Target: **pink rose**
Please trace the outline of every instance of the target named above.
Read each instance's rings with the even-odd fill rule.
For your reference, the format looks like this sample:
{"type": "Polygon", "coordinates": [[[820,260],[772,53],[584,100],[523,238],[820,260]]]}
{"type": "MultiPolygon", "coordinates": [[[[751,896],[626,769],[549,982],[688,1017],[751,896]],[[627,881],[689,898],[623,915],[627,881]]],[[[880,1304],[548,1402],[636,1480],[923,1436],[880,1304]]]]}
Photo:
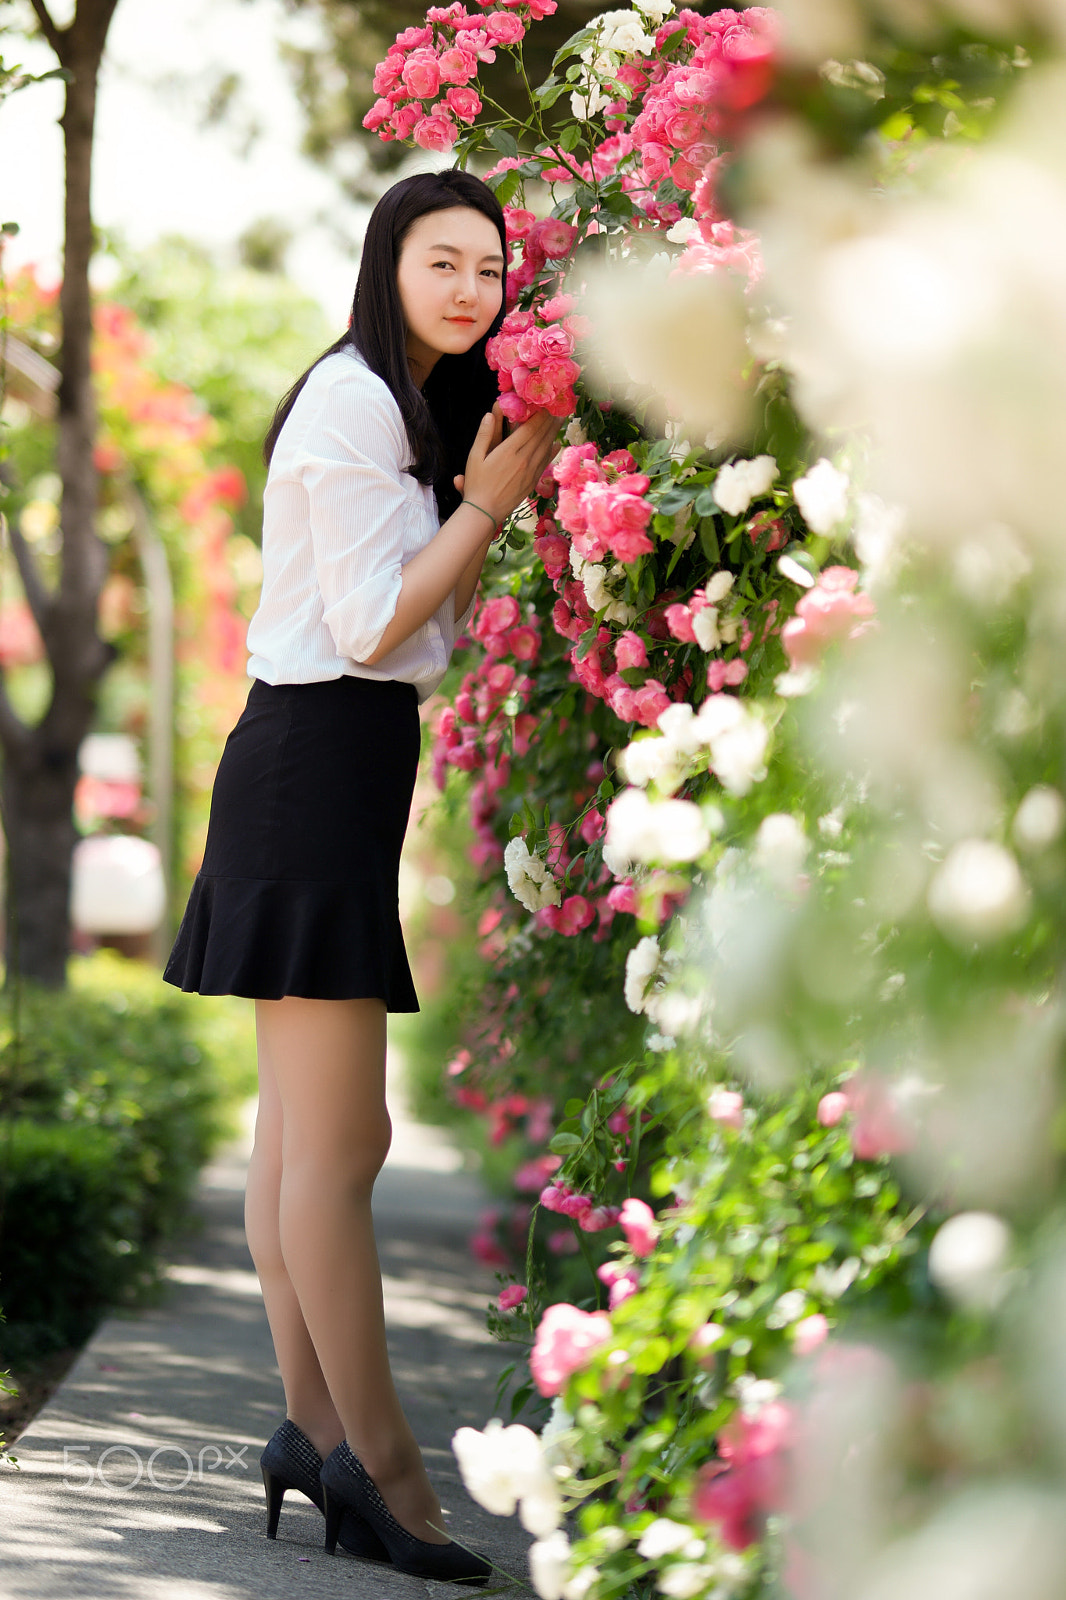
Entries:
{"type": "Polygon", "coordinates": [[[584,842],[590,845],[596,842],[604,833],[606,824],[604,814],[593,807],[583,818],[579,828],[579,833],[584,842]]]}
{"type": "Polygon", "coordinates": [[[643,685],[633,691],[633,720],[639,721],[643,727],[654,728],[658,725],[658,719],[671,703],[670,698],[662,684],[658,680],[648,679],[643,685]]]}
{"type": "Polygon", "coordinates": [[[504,1312],[510,1311],[519,1305],[526,1299],[529,1290],[523,1285],[513,1284],[505,1287],[498,1296],[498,1305],[500,1310],[504,1312]]]}
{"type": "Polygon", "coordinates": [[[710,693],[717,693],[727,686],[738,686],[746,678],[748,671],[746,663],[738,658],[728,661],[715,660],[708,662],[707,677],[707,688],[710,693]]]}
{"type": "Polygon", "coordinates": [[[520,619],[520,608],[516,598],[508,595],[494,598],[481,607],[475,620],[473,631],[475,637],[481,642],[491,634],[503,633],[516,626],[520,619]]]}
{"type": "Polygon", "coordinates": [[[486,34],[493,43],[502,46],[511,46],[522,40],[525,33],[525,26],[519,18],[507,12],[491,12],[484,20],[486,34]]]}
{"type": "Polygon", "coordinates": [[[711,1370],[716,1364],[712,1353],[716,1348],[724,1333],[722,1326],[712,1322],[707,1322],[694,1330],[688,1341],[688,1347],[694,1354],[699,1365],[711,1370]]]}
{"type": "Polygon", "coordinates": [[[793,668],[816,664],[829,646],[835,642],[856,638],[868,629],[875,614],[875,606],[869,594],[855,592],[859,574],[847,567],[832,567],[824,570],[813,588],[806,592],[797,604],[795,616],[783,626],[781,638],[793,668]]]}
{"type": "Polygon", "coordinates": [[[577,239],[578,233],[577,228],[561,219],[549,218],[536,224],[528,236],[529,243],[546,257],[555,260],[565,258],[571,251],[577,239]]]}
{"type": "Polygon", "coordinates": [[[696,638],[693,626],[693,614],[690,606],[679,603],[675,603],[665,608],[664,616],[671,635],[674,639],[684,643],[696,643],[696,638]]]}
{"type": "Polygon", "coordinates": [[[910,1133],[901,1119],[898,1108],[887,1085],[874,1073],[855,1074],[849,1081],[846,1098],[854,1119],[851,1131],[851,1144],[854,1155],[863,1160],[875,1160],[883,1156],[903,1153],[910,1148],[912,1141],[910,1133]]]}
{"type": "Polygon", "coordinates": [[[619,638],[615,646],[616,663],[621,671],[646,667],[648,663],[647,652],[644,640],[635,632],[627,630],[619,638]]]}
{"type": "Polygon", "coordinates": [[[602,1231],[615,1225],[617,1221],[617,1216],[615,1208],[601,1206],[595,1207],[584,1213],[578,1220],[578,1224],[582,1231],[592,1233],[602,1231]]]}
{"type": "Polygon", "coordinates": [[[431,99],[435,97],[440,87],[441,76],[439,61],[434,51],[430,49],[417,49],[408,56],[402,68],[402,80],[411,95],[419,99],[431,99]]]}
{"type": "Polygon", "coordinates": [[[569,568],[569,542],[559,533],[550,533],[534,538],[534,551],[542,562],[549,579],[554,581],[569,568]]]}
{"type": "Polygon", "coordinates": [[[569,1303],[560,1303],[547,1308],[538,1326],[534,1346],[530,1356],[530,1367],[538,1390],[545,1398],[557,1394],[571,1374],[583,1366],[593,1351],[612,1336],[610,1318],[604,1313],[585,1313],[569,1303]]]}
{"type": "Polygon", "coordinates": [[[545,322],[552,322],[557,321],[569,315],[574,309],[577,303],[575,297],[569,293],[560,292],[540,306],[540,314],[545,322]]]}
{"type": "Polygon", "coordinates": [[[609,538],[609,546],[612,553],[620,563],[627,564],[636,560],[642,555],[651,553],[654,547],[647,535],[639,529],[622,526],[616,529],[609,538]]]}
{"type": "Polygon", "coordinates": [[[456,125],[451,118],[438,111],[431,116],[423,117],[415,127],[413,135],[414,141],[421,147],[428,150],[443,151],[449,149],[456,141],[458,134],[456,125]]]}
{"type": "Polygon", "coordinates": [[[709,1113],[714,1121],[737,1130],[742,1130],[744,1125],[744,1105],[742,1093],[719,1088],[710,1093],[707,1103],[709,1113]]]}
{"type": "Polygon", "coordinates": [[[528,623],[511,630],[507,636],[507,642],[511,653],[519,660],[530,662],[535,661],[540,645],[540,636],[536,628],[528,623]]]}
{"type": "Polygon", "coordinates": [[[844,1116],[848,1108],[848,1096],[839,1090],[825,1094],[820,1100],[817,1109],[817,1119],[820,1124],[828,1128],[836,1126],[844,1116]]]}
{"type": "Polygon", "coordinates": [[[658,1239],[659,1229],[653,1212],[646,1203],[636,1198],[630,1197],[623,1202],[620,1219],[627,1243],[637,1256],[644,1257],[652,1252],[658,1239]]]}
{"type": "Polygon", "coordinates": [[[453,87],[448,90],[446,97],[446,104],[460,121],[471,123],[482,110],[482,101],[474,89],[461,87],[453,87]]]}
{"type": "Polygon", "coordinates": [[[597,1277],[609,1288],[609,1305],[611,1310],[635,1293],[639,1285],[639,1275],[633,1267],[628,1268],[616,1261],[606,1261],[597,1270],[597,1277]]]}
{"type": "Polygon", "coordinates": [[[402,141],[409,139],[422,118],[421,108],[416,102],[411,102],[398,108],[394,113],[392,121],[392,126],[397,138],[402,141]]]}
{"type": "Polygon", "coordinates": [[[539,1196],[539,1203],[545,1210],[556,1213],[561,1213],[564,1202],[570,1197],[571,1192],[566,1185],[560,1185],[550,1184],[542,1190],[539,1196]]]}
{"type": "Polygon", "coordinates": [[[608,892],[607,901],[613,911],[620,913],[627,913],[635,915],[638,909],[636,895],[632,880],[628,878],[621,883],[617,884],[608,892]]]}
{"type": "Polygon", "coordinates": [[[532,415],[533,409],[525,400],[515,393],[502,393],[499,402],[502,413],[512,424],[518,425],[525,421],[532,415]]]}
{"type": "Polygon", "coordinates": [[[508,1256],[493,1235],[487,1231],[479,1231],[469,1238],[469,1247],[475,1259],[487,1266],[507,1266],[508,1256]]]}
{"type": "Polygon", "coordinates": [[[524,238],[536,220],[535,213],[518,207],[504,206],[507,239],[512,242],[524,238]]]}
{"type": "Polygon", "coordinates": [[[793,1346],[798,1356],[805,1357],[821,1346],[827,1337],[829,1327],[826,1317],[820,1313],[815,1313],[799,1321],[793,1329],[793,1346]]]}

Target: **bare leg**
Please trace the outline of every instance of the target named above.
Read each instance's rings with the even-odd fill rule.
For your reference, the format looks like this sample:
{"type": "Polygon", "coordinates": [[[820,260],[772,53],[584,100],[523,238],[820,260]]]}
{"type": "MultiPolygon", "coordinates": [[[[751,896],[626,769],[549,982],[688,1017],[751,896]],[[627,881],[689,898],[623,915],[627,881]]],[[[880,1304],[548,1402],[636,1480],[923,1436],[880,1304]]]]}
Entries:
{"type": "Polygon", "coordinates": [[[344,1430],[325,1380],[282,1256],[279,1225],[282,1160],[282,1109],[276,1079],[264,1038],[258,1037],[259,1093],[254,1146],[248,1170],[245,1200],[245,1228],[249,1247],[258,1275],[284,1389],[287,1416],[300,1427],[323,1457],[343,1438],[344,1430]]]}
{"type": "Polygon", "coordinates": [[[442,1514],[393,1384],[387,1352],[380,1273],[371,1214],[372,1187],[387,1153],[392,1132],[385,1104],[385,1006],[380,1000],[321,1001],[291,997],[256,1003],[258,1037],[273,1072],[281,1108],[282,1145],[279,1220],[280,1253],[347,1441],[363,1462],[397,1520],[418,1538],[441,1543],[442,1514]]]}

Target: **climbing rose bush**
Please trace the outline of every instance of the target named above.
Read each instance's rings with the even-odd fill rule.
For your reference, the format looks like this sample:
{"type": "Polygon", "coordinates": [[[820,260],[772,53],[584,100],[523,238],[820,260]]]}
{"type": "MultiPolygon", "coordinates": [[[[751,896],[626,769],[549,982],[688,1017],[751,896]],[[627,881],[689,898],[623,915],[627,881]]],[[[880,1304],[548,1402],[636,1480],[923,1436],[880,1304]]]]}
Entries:
{"type": "MultiPolygon", "coordinates": [[[[480,883],[478,949],[484,963],[447,1082],[514,1159],[515,1193],[478,1235],[502,1270],[492,1326],[527,1355],[512,1404],[539,1425],[540,1458],[559,1498],[535,1512],[532,1581],[544,1599],[921,1593],[941,1551],[1004,1558],[969,1486],[991,1472],[1001,1527],[1049,1526],[1060,1459],[997,1319],[1018,1286],[1018,1322],[1050,1393],[1063,1386],[1042,1333],[1066,1250],[1055,1219],[1064,804],[1052,749],[1060,748],[1054,498],[1045,434],[1020,422],[991,450],[984,419],[1020,392],[988,318],[965,322],[984,301],[946,241],[967,237],[987,211],[999,160],[1028,161],[1013,237],[1049,241],[1062,211],[1058,184],[1029,146],[1035,127],[1066,148],[1052,80],[987,166],[952,140],[974,141],[1034,58],[951,32],[926,46],[882,14],[864,35],[870,61],[815,59],[762,8],[707,16],[658,6],[594,17],[560,49],[526,116],[506,126],[484,110],[468,131],[440,108],[440,85],[415,69],[398,90],[412,51],[444,57],[444,35],[398,41],[394,106],[449,121],[449,146],[461,162],[492,146],[511,248],[507,321],[490,354],[511,419],[547,408],[560,422],[559,452],[484,585],[450,701],[436,712],[433,770],[451,805],[469,808],[471,877],[480,883]],[[938,368],[903,333],[920,311],[911,290],[958,270],[958,320],[938,345],[938,368]],[[1017,1263],[1040,1261],[1029,1299],[1017,1263]],[[1004,1441],[992,1466],[979,1433],[1004,1441]],[[983,513],[965,474],[981,476],[983,513]]],[[[981,265],[1001,307],[1045,305],[1046,281],[1013,244],[981,265]]],[[[1062,364],[1011,320],[1037,393],[1058,399],[1062,364]]],[[[520,7],[450,8],[447,27],[486,36],[516,12],[523,32],[536,20],[520,7]]],[[[472,1494],[499,1504],[504,1465],[464,1470],[472,1494]]],[[[522,65],[522,41],[508,22],[492,46],[522,65]]]]}

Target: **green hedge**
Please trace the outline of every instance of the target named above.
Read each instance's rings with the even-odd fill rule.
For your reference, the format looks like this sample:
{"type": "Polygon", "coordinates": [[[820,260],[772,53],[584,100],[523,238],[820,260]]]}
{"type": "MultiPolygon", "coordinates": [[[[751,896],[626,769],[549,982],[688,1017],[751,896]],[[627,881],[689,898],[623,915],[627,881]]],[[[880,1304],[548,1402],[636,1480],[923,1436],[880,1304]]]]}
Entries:
{"type": "Polygon", "coordinates": [[[71,988],[62,994],[26,991],[0,999],[0,1297],[8,1321],[0,1326],[0,1364],[16,1366],[22,1358],[83,1341],[106,1307],[144,1300],[158,1281],[160,1248],[185,1220],[187,1204],[201,1167],[220,1137],[231,1131],[235,1108],[254,1087],[254,1046],[250,1005],[182,996],[147,968],[104,954],[73,963],[71,988]]]}

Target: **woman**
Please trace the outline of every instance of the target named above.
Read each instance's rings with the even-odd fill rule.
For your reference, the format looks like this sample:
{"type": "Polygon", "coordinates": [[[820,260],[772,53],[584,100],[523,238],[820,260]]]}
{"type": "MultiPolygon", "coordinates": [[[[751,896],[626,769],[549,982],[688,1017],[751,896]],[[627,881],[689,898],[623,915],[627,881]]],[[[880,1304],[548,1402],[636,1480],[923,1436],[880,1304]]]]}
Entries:
{"type": "Polygon", "coordinates": [[[489,1565],[446,1539],[438,1502],[390,1377],[370,1195],[392,1134],[384,1097],[386,1011],[418,1009],[396,911],[398,864],[420,749],[417,704],[435,690],[472,607],[481,567],[498,525],[533,489],[549,459],[557,420],[539,415],[506,438],[483,348],[505,313],[506,238],[501,207],[485,184],[463,172],[450,171],[407,178],[384,195],[369,221],[349,331],[309,369],[282,401],[268,435],[261,604],[249,627],[251,692],[216,775],[206,851],[165,976],[183,989],[254,997],[261,1092],[246,1197],[246,1226],[284,1385],[287,1417],[262,1455],[272,1538],[286,1487],[300,1488],[326,1513],[326,1541],[424,1577],[483,1578],[489,1565]]]}

